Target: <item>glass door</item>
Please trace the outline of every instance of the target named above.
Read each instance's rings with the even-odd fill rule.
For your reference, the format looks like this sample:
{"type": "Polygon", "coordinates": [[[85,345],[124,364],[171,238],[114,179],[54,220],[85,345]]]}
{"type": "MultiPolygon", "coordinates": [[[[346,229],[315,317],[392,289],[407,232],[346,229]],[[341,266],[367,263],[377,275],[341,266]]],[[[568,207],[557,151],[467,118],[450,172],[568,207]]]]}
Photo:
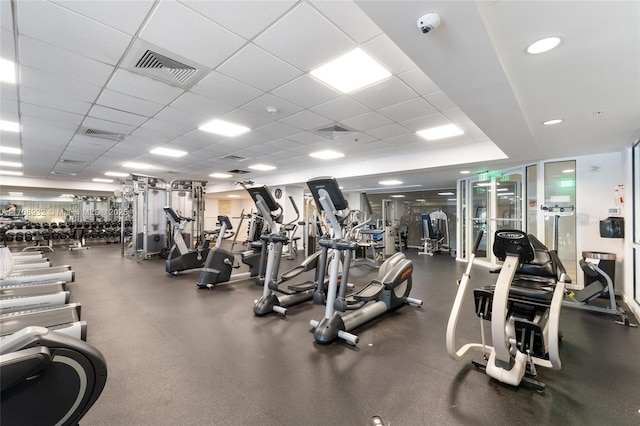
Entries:
{"type": "Polygon", "coordinates": [[[476,259],[479,261],[491,262],[491,253],[488,249],[491,239],[488,220],[490,216],[491,202],[491,189],[492,183],[491,178],[485,178],[484,180],[470,181],[469,206],[469,213],[470,219],[468,240],[469,244],[472,244],[479,230],[485,231],[483,237],[476,253],[476,259]]]}

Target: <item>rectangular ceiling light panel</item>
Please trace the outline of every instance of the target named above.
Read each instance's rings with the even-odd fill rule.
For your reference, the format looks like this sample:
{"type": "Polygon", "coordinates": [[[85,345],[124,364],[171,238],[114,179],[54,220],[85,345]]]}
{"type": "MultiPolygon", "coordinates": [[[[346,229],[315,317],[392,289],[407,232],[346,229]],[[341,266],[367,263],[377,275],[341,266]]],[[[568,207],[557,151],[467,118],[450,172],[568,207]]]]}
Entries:
{"type": "Polygon", "coordinates": [[[354,91],[363,87],[371,85],[391,76],[391,73],[388,71],[361,49],[358,48],[310,72],[312,76],[346,94],[354,91]]]}

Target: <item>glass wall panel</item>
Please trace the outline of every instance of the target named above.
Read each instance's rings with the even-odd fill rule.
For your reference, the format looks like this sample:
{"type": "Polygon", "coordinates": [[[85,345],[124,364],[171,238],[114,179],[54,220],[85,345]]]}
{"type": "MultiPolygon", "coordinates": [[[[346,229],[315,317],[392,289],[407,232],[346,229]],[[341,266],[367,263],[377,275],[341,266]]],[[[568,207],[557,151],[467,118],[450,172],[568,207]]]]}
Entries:
{"type": "MultiPolygon", "coordinates": [[[[575,160],[544,163],[544,206],[551,208],[556,206],[563,207],[576,206],[576,177],[575,170],[576,164],[575,160]]],[[[577,262],[576,247],[576,214],[558,216],[550,214],[545,216],[545,235],[544,242],[549,248],[557,250],[558,254],[568,273],[572,277],[576,277],[577,262]]]]}
{"type": "Polygon", "coordinates": [[[491,189],[492,185],[490,177],[485,180],[481,180],[472,182],[469,195],[470,201],[470,208],[471,234],[469,240],[473,242],[479,230],[484,230],[484,234],[476,254],[476,259],[480,260],[489,261],[491,255],[487,250],[491,240],[489,233],[488,221],[491,207],[491,189]]]}
{"type": "Polygon", "coordinates": [[[637,141],[633,147],[632,158],[632,190],[633,222],[632,226],[633,232],[633,249],[634,299],[640,304],[640,141],[637,141]]]}
{"type": "Polygon", "coordinates": [[[535,236],[538,237],[537,232],[537,215],[538,211],[537,194],[537,189],[538,169],[537,165],[533,165],[526,167],[526,209],[527,213],[526,232],[535,236]]]}

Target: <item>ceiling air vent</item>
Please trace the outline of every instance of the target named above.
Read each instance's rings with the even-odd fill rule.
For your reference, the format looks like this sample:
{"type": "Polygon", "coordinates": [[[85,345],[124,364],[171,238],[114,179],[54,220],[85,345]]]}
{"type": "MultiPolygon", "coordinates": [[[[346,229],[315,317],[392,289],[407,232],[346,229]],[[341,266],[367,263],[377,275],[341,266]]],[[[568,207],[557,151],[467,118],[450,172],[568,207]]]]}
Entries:
{"type": "Polygon", "coordinates": [[[77,164],[79,165],[86,164],[90,163],[87,161],[79,160],[63,159],[59,162],[61,163],[70,164],[77,164]]]}
{"type": "Polygon", "coordinates": [[[228,173],[239,174],[247,174],[251,172],[249,171],[237,169],[232,170],[228,171],[228,173]]]}
{"type": "Polygon", "coordinates": [[[247,159],[246,157],[243,157],[235,155],[230,154],[228,155],[227,155],[220,157],[220,159],[236,161],[243,161],[247,159]]]}
{"type": "Polygon", "coordinates": [[[146,50],[140,59],[135,63],[135,68],[150,69],[165,69],[175,80],[181,84],[186,84],[189,80],[197,71],[197,69],[173,59],[167,57],[151,50],[146,50]]]}
{"type": "Polygon", "coordinates": [[[340,136],[348,135],[357,131],[339,123],[335,123],[335,124],[321,128],[315,130],[315,133],[328,138],[334,139],[340,136]]]}
{"type": "Polygon", "coordinates": [[[89,128],[81,128],[79,134],[87,136],[116,141],[121,141],[125,138],[125,134],[89,128]]]}

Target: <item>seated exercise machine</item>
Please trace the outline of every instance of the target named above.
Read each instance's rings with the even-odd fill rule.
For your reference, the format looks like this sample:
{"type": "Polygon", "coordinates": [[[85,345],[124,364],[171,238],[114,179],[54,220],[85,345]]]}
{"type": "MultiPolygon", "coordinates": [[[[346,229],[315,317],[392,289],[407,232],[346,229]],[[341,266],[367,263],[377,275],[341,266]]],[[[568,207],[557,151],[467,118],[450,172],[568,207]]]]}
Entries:
{"type": "Polygon", "coordinates": [[[193,269],[199,269],[203,267],[209,251],[209,239],[204,239],[202,243],[197,245],[195,250],[189,250],[183,236],[183,232],[187,224],[194,220],[180,215],[170,206],[165,206],[163,209],[174,229],[173,244],[168,254],[165,264],[166,272],[175,275],[182,271],[193,269]]]}
{"type": "Polygon", "coordinates": [[[319,343],[329,343],[340,338],[353,345],[357,345],[359,337],[349,332],[355,328],[405,304],[421,306],[423,301],[409,297],[412,285],[413,263],[401,253],[397,253],[388,258],[380,267],[377,279],[373,280],[363,289],[347,297],[346,294],[351,254],[358,244],[343,238],[340,222],[337,216],[348,217],[348,204],[334,178],[320,177],[307,182],[318,208],[324,210],[333,230],[333,236],[320,240],[320,245],[325,253],[332,249],[329,271],[329,281],[326,295],[325,312],[323,319],[319,321],[314,320],[310,321],[315,341],[319,343]],[[339,273],[339,267],[342,254],[344,255],[342,276],[339,273]],[[347,310],[352,311],[344,314],[347,310]],[[338,280],[340,285],[338,290],[338,280]]]}
{"type": "Polygon", "coordinates": [[[0,393],[3,425],[76,425],[94,404],[103,391],[107,378],[107,367],[105,359],[97,349],[80,340],[56,333],[42,327],[27,327],[7,337],[0,342],[0,368],[2,372],[0,393]]]}
{"type": "Polygon", "coordinates": [[[635,327],[639,326],[631,322],[624,309],[616,303],[613,282],[609,275],[597,265],[582,258],[579,263],[586,276],[594,280],[586,285],[583,289],[567,294],[562,303],[563,307],[575,308],[618,316],[619,320],[615,323],[635,327]],[[602,297],[607,297],[608,306],[599,306],[596,301],[602,297]]]}
{"type": "Polygon", "coordinates": [[[254,278],[258,280],[262,265],[259,251],[253,250],[246,251],[241,253],[242,262],[249,265],[249,272],[232,275],[233,269],[237,269],[241,266],[235,262],[235,254],[222,248],[222,243],[227,232],[233,229],[228,216],[224,215],[218,215],[218,221],[221,225],[218,235],[215,247],[209,249],[204,265],[201,271],[196,285],[200,288],[206,288],[211,289],[216,285],[222,283],[232,283],[254,278]]]}
{"type": "Polygon", "coordinates": [[[430,214],[421,214],[423,250],[418,253],[421,255],[425,255],[432,256],[446,249],[443,244],[446,240],[448,244],[449,233],[447,217],[445,213],[441,211],[437,211],[430,214]],[[433,225],[434,222],[440,225],[436,231],[433,225]],[[440,229],[442,225],[445,229],[440,229]]]}
{"type": "Polygon", "coordinates": [[[495,285],[474,289],[475,310],[480,319],[482,343],[469,343],[456,350],[456,329],[462,305],[467,292],[474,258],[484,231],[478,232],[466,271],[461,280],[448,322],[446,340],[448,355],[455,360],[461,360],[470,350],[481,350],[486,363],[472,361],[474,365],[498,381],[514,386],[526,384],[541,392],[545,387],[544,383],[532,378],[536,375],[536,365],[560,370],[559,343],[560,338],[559,318],[565,284],[569,280],[555,251],[550,251],[532,235],[528,235],[521,230],[496,230],[493,249],[495,255],[504,262],[495,285]],[[492,346],[485,345],[484,321],[491,321],[492,346]],[[487,349],[491,353],[487,359],[487,349]]]}

